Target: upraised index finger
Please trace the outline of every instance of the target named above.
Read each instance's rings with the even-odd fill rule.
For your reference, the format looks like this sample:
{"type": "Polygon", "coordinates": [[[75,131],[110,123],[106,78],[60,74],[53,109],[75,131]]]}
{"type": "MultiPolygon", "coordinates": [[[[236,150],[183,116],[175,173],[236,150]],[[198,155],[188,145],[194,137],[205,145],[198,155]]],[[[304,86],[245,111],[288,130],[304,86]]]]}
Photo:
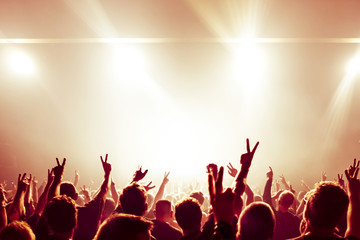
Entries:
{"type": "Polygon", "coordinates": [[[108,156],[108,154],[106,154],[105,158],[105,162],[107,162],[108,156]]]}
{"type": "Polygon", "coordinates": [[[59,160],[60,159],[56,158],[57,166],[60,166],[59,160]]]}

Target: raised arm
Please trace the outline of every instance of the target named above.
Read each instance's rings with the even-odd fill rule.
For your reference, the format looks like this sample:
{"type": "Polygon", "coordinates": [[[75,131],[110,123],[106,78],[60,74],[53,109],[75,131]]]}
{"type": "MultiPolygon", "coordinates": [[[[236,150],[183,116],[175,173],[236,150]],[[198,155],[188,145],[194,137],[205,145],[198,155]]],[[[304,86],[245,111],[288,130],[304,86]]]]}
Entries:
{"type": "Polygon", "coordinates": [[[8,213],[8,217],[10,221],[17,220],[21,217],[25,216],[25,209],[24,202],[25,194],[26,190],[29,185],[26,178],[26,173],[22,174],[24,175],[19,174],[18,179],[18,185],[17,189],[12,205],[11,205],[8,213]]]}
{"type": "Polygon", "coordinates": [[[41,195],[40,195],[38,203],[35,210],[35,214],[42,215],[43,212],[48,199],[48,195],[50,187],[52,184],[54,180],[53,169],[50,171],[48,168],[48,175],[47,182],[41,195]]]}
{"type": "Polygon", "coordinates": [[[217,176],[212,171],[208,171],[208,182],[210,203],[211,203],[214,215],[215,225],[215,233],[214,239],[235,239],[236,228],[233,224],[235,214],[234,209],[234,203],[235,195],[230,187],[223,191],[223,176],[224,168],[221,166],[217,176]]]}
{"type": "Polygon", "coordinates": [[[112,180],[111,179],[111,183],[110,187],[112,199],[113,199],[115,203],[115,207],[118,203],[119,199],[119,195],[116,188],[115,182],[112,180]]]}
{"type": "Polygon", "coordinates": [[[34,176],[31,183],[32,190],[33,200],[35,204],[37,204],[39,199],[38,198],[38,192],[37,185],[38,181],[34,178],[36,177],[34,176]]]}
{"type": "Polygon", "coordinates": [[[165,172],[164,175],[162,182],[154,198],[153,205],[150,207],[149,208],[151,212],[154,210],[155,210],[156,203],[160,200],[164,198],[163,197],[165,191],[165,187],[169,181],[168,177],[170,173],[171,172],[165,172]]]}
{"type": "Polygon", "coordinates": [[[79,175],[78,171],[76,170],[75,169],[74,183],[73,183],[75,187],[76,188],[77,188],[80,176],[79,175]]]}
{"type": "Polygon", "coordinates": [[[254,194],[252,190],[248,184],[246,184],[245,189],[245,193],[247,197],[246,200],[246,205],[247,207],[250,203],[254,202],[254,194]]]}
{"type": "Polygon", "coordinates": [[[107,153],[104,160],[102,156],[100,156],[100,157],[102,164],[104,172],[104,180],[101,186],[100,191],[97,195],[96,198],[100,197],[101,198],[105,199],[107,193],[109,189],[110,181],[111,168],[111,164],[107,162],[108,156],[108,154],[107,153]]]}
{"type": "Polygon", "coordinates": [[[285,178],[283,174],[279,176],[279,178],[282,184],[284,185],[285,189],[286,190],[290,190],[290,187],[285,178]]]}
{"type": "Polygon", "coordinates": [[[263,201],[267,203],[271,206],[272,209],[274,209],[274,207],[272,203],[272,199],[271,192],[273,177],[273,171],[271,167],[269,165],[269,171],[266,173],[267,179],[264,189],[263,197],[263,201]]]}
{"type": "Polygon", "coordinates": [[[1,186],[0,188],[0,220],[0,231],[7,225],[7,221],[6,204],[5,191],[1,186]]]}
{"type": "Polygon", "coordinates": [[[360,182],[358,178],[357,177],[359,170],[359,161],[356,166],[355,163],[356,159],[355,161],[354,159],[354,165],[345,170],[345,174],[348,181],[349,195],[349,200],[350,200],[347,217],[347,228],[345,236],[353,236],[359,238],[360,238],[360,227],[359,229],[360,223],[360,182]]]}
{"type": "Polygon", "coordinates": [[[24,200],[24,202],[25,206],[29,206],[31,202],[32,196],[32,181],[33,179],[31,173],[30,176],[28,179],[29,186],[26,189],[24,200]]]}
{"type": "Polygon", "coordinates": [[[60,185],[63,177],[65,164],[66,164],[66,158],[64,158],[62,163],[61,165],[58,158],[56,158],[57,166],[55,166],[52,170],[52,171],[54,175],[54,179],[51,186],[49,190],[48,196],[48,200],[51,200],[53,197],[61,195],[60,194],[60,185]]]}
{"type": "Polygon", "coordinates": [[[240,161],[241,167],[241,169],[236,176],[234,193],[235,193],[234,207],[235,215],[239,216],[243,205],[243,201],[241,197],[245,190],[246,179],[251,165],[254,154],[259,144],[259,142],[257,142],[252,150],[250,150],[250,146],[249,139],[246,140],[247,144],[247,152],[241,155],[240,161]]]}

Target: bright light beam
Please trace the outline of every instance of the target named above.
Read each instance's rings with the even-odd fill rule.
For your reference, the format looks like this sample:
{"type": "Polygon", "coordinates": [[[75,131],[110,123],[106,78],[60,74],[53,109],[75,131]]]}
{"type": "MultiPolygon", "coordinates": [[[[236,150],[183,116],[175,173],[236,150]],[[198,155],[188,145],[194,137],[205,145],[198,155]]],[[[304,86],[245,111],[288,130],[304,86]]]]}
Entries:
{"type": "Polygon", "coordinates": [[[347,68],[347,74],[349,75],[349,79],[352,80],[353,80],[354,77],[360,73],[360,53],[358,53],[357,56],[356,56],[352,59],[350,61],[347,68]]]}
{"type": "Polygon", "coordinates": [[[15,74],[21,76],[30,76],[34,74],[35,72],[35,64],[32,58],[24,52],[20,51],[21,50],[17,50],[12,52],[11,52],[8,59],[8,64],[11,71],[15,74]]]}
{"type": "MultiPolygon", "coordinates": [[[[329,106],[328,121],[327,130],[326,128],[325,137],[324,151],[323,155],[328,153],[331,154],[334,147],[338,146],[339,137],[347,121],[351,103],[353,92],[353,85],[356,75],[360,73],[360,54],[351,59],[347,67],[347,71],[338,88],[329,106]]],[[[322,157],[327,157],[326,155],[322,157]]]]}

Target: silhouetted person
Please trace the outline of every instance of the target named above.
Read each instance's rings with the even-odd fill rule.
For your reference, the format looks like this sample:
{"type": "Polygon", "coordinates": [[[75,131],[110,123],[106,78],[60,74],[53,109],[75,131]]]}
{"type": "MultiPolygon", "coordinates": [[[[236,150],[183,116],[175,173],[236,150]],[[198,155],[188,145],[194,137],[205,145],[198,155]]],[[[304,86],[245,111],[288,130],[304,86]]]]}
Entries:
{"type": "Polygon", "coordinates": [[[201,231],[201,225],[202,213],[199,202],[195,199],[191,197],[187,197],[175,205],[175,217],[177,222],[181,228],[183,233],[181,240],[196,240],[209,239],[201,231]]]}
{"type": "Polygon", "coordinates": [[[51,232],[47,239],[52,240],[67,240],[72,239],[73,235],[77,222],[77,210],[75,205],[75,201],[71,198],[65,195],[61,195],[50,200],[45,208],[44,212],[44,216],[49,227],[51,232]]]}
{"type": "Polygon", "coordinates": [[[253,202],[245,208],[242,212],[240,216],[238,229],[237,236],[237,240],[267,240],[272,239],[275,225],[275,217],[273,212],[271,208],[268,204],[260,202],[253,202]]]}
{"type": "Polygon", "coordinates": [[[118,240],[122,239],[127,240],[150,240],[151,236],[150,232],[152,228],[152,221],[147,220],[143,217],[127,214],[122,213],[118,213],[113,215],[103,222],[100,227],[94,239],[95,240],[118,240]]]}
{"type": "MultiPolygon", "coordinates": [[[[144,215],[146,211],[148,206],[147,203],[147,194],[145,188],[136,182],[135,182],[126,186],[122,191],[119,198],[119,202],[121,205],[122,210],[124,213],[131,214],[138,216],[142,216],[144,215]]],[[[119,207],[116,211],[120,212],[119,207]]]]}
{"type": "Polygon", "coordinates": [[[34,240],[36,239],[34,234],[32,230],[29,225],[25,222],[16,220],[7,225],[0,233],[0,240],[34,240]]]}
{"type": "Polygon", "coordinates": [[[167,223],[172,220],[173,214],[173,212],[171,208],[171,202],[167,200],[161,200],[156,203],[154,214],[156,218],[156,219],[152,220],[154,224],[154,227],[152,231],[152,235],[158,240],[177,240],[181,238],[182,237],[182,233],[173,227],[169,224],[167,223]]]}
{"type": "Polygon", "coordinates": [[[316,187],[316,188],[310,191],[307,196],[307,200],[303,215],[303,220],[304,228],[302,236],[296,238],[297,240],[328,239],[341,239],[341,237],[336,234],[335,227],[343,216],[346,215],[349,202],[346,192],[335,182],[321,182],[316,187]]]}
{"type": "Polygon", "coordinates": [[[268,179],[265,186],[264,191],[264,198],[263,196],[264,201],[270,205],[273,210],[275,214],[276,223],[273,240],[283,240],[296,237],[300,235],[300,230],[299,232],[300,224],[300,219],[289,211],[289,209],[295,201],[295,196],[292,192],[287,190],[282,192],[279,197],[278,204],[278,209],[276,210],[272,203],[271,193],[271,189],[273,178],[273,172],[270,166],[269,168],[270,170],[266,173],[268,179]]]}

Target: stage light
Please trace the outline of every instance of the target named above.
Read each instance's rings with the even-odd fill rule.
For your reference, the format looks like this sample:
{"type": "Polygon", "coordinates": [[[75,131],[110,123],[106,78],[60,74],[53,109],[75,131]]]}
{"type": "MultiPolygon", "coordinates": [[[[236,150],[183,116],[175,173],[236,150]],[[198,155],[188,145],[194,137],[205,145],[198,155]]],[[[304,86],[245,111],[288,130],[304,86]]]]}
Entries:
{"type": "Polygon", "coordinates": [[[353,77],[358,74],[360,73],[360,54],[359,54],[352,59],[350,61],[347,67],[347,72],[349,76],[353,77]]]}
{"type": "Polygon", "coordinates": [[[266,61],[265,57],[263,53],[256,43],[255,39],[249,38],[244,38],[241,44],[235,47],[234,52],[235,58],[234,62],[234,66],[235,74],[245,79],[257,79],[261,77],[263,73],[266,68],[266,61]]]}
{"type": "Polygon", "coordinates": [[[14,73],[21,76],[30,76],[34,74],[36,69],[35,70],[35,65],[33,59],[28,55],[24,52],[17,50],[10,53],[8,60],[9,67],[13,73],[14,73]]]}
{"type": "Polygon", "coordinates": [[[143,54],[139,49],[133,46],[129,46],[125,45],[126,46],[114,46],[113,51],[112,65],[112,69],[116,75],[120,75],[126,77],[137,77],[142,76],[147,69],[145,56],[143,54]]]}

